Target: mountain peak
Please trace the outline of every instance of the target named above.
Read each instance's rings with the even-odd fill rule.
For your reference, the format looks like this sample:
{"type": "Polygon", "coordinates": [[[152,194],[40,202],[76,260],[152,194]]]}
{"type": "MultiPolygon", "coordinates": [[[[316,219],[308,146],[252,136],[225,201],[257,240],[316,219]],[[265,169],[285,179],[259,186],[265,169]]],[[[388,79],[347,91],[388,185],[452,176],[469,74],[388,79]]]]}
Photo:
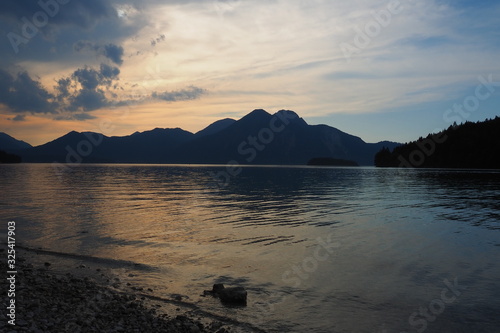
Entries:
{"type": "Polygon", "coordinates": [[[272,117],[272,115],[266,111],[262,109],[256,109],[246,115],[239,120],[238,121],[238,122],[255,121],[260,121],[265,120],[271,117],[272,117]]]}
{"type": "Polygon", "coordinates": [[[308,125],[306,121],[302,118],[295,112],[291,110],[284,110],[284,109],[275,113],[275,117],[276,116],[282,119],[286,119],[297,124],[305,125],[307,126],[308,125]]]}
{"type": "Polygon", "coordinates": [[[259,114],[259,113],[264,114],[269,114],[266,110],[262,109],[254,109],[253,111],[248,114],[250,114],[254,113],[259,114]]]}
{"type": "Polygon", "coordinates": [[[256,109],[254,110],[245,116],[245,117],[252,116],[268,116],[272,115],[265,110],[263,109],[256,109]]]}
{"type": "Polygon", "coordinates": [[[291,117],[300,118],[298,114],[295,112],[291,110],[287,110],[283,109],[276,112],[276,115],[286,115],[288,117],[293,118],[291,117]]]}

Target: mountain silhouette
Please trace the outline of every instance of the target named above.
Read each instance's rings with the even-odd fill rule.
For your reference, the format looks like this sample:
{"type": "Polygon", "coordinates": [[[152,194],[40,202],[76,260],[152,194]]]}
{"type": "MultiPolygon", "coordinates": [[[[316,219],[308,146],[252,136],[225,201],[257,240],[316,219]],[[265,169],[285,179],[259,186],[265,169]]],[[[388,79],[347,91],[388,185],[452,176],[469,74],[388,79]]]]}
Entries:
{"type": "Polygon", "coordinates": [[[328,125],[309,125],[293,111],[282,110],[273,115],[264,110],[258,109],[245,116],[230,126],[214,134],[207,137],[196,139],[179,148],[174,156],[175,162],[184,163],[202,163],[225,164],[232,161],[241,164],[306,164],[311,158],[320,157],[329,157],[355,161],[361,165],[373,165],[373,155],[385,145],[395,147],[397,143],[386,142],[375,144],[368,144],[358,137],[350,135],[328,125]]]}
{"type": "Polygon", "coordinates": [[[213,123],[204,129],[196,133],[196,137],[201,137],[209,135],[214,134],[230,126],[234,123],[236,122],[236,120],[228,118],[227,118],[220,120],[213,123]]]}
{"type": "Polygon", "coordinates": [[[360,138],[326,125],[309,125],[294,111],[282,110],[272,115],[263,109],[256,109],[239,120],[225,119],[217,121],[195,134],[178,128],[168,129],[157,128],[150,131],[138,132],[128,136],[110,137],[91,132],[80,133],[73,131],[55,140],[39,146],[16,151],[27,162],[105,163],[167,163],[202,164],[257,164],[306,165],[312,158],[329,158],[354,161],[360,165],[373,165],[374,155],[384,147],[394,148],[400,144],[386,141],[374,144],[366,143],[360,138]]]}
{"type": "Polygon", "coordinates": [[[165,159],[161,156],[170,154],[176,147],[193,139],[195,135],[179,128],[171,129],[163,129],[157,128],[152,130],[143,132],[137,132],[129,136],[117,137],[110,137],[94,132],[83,132],[81,133],[73,131],[55,140],[40,146],[18,152],[23,157],[23,161],[28,162],[50,162],[73,163],[163,163],[165,159]]]}
{"type": "Polygon", "coordinates": [[[0,132],[0,150],[6,151],[7,152],[31,148],[32,146],[24,141],[18,140],[9,135],[5,133],[0,132]]]}

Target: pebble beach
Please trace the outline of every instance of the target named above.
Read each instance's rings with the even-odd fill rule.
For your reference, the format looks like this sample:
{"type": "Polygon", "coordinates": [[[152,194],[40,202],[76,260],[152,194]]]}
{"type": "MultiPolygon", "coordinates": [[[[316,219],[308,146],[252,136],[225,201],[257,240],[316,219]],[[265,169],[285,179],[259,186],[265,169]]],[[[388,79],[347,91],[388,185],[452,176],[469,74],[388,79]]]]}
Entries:
{"type": "MultiPolygon", "coordinates": [[[[36,333],[55,332],[182,332],[190,333],[207,332],[223,333],[236,332],[252,332],[261,330],[243,327],[230,319],[197,311],[186,304],[176,304],[175,300],[170,301],[166,310],[164,299],[163,305],[155,301],[154,290],[145,290],[137,285],[129,287],[130,292],[124,292],[114,287],[121,283],[118,279],[101,273],[99,268],[93,268],[94,276],[81,276],[77,270],[70,272],[61,272],[52,262],[35,260],[36,254],[28,253],[17,253],[14,295],[7,295],[12,281],[8,279],[9,275],[1,280],[2,298],[2,311],[0,315],[0,332],[32,332],[36,333]],[[12,299],[16,300],[14,311],[7,309],[11,305],[12,299]]],[[[1,269],[4,273],[9,271],[6,261],[2,260],[1,269]]],[[[2,254],[7,255],[2,249],[2,254]]]]}

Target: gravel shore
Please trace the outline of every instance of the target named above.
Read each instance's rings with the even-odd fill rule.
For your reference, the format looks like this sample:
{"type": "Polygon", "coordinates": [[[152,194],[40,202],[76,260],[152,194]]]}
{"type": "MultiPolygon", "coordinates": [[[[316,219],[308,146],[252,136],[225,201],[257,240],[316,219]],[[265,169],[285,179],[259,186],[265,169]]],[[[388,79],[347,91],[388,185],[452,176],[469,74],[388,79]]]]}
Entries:
{"type": "MultiPolygon", "coordinates": [[[[50,263],[33,263],[17,256],[16,260],[15,289],[15,297],[9,297],[8,292],[10,284],[7,265],[5,259],[1,261],[1,271],[8,275],[1,280],[2,300],[2,310],[0,314],[0,332],[33,332],[37,333],[48,332],[183,332],[191,333],[206,332],[226,333],[235,331],[228,322],[222,322],[216,318],[192,318],[188,314],[180,312],[169,314],[159,310],[161,305],[152,306],[139,294],[123,293],[112,287],[108,280],[107,285],[100,280],[89,277],[77,277],[72,273],[68,272],[64,274],[52,272],[50,263]],[[15,325],[9,325],[8,308],[11,299],[15,299],[15,325]]],[[[2,250],[2,254],[6,256],[6,252],[2,250]]]]}

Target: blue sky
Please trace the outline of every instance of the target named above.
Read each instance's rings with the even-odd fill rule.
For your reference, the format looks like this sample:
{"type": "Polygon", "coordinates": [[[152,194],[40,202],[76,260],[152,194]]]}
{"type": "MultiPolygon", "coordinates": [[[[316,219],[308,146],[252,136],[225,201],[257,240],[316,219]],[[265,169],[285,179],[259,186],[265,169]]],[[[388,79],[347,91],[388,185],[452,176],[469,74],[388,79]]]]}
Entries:
{"type": "Polygon", "coordinates": [[[179,127],[195,132],[214,121],[228,116],[237,119],[258,107],[273,112],[284,109],[294,110],[311,124],[327,124],[371,142],[386,140],[405,142],[449,126],[451,121],[477,121],[500,115],[500,76],[498,58],[500,47],[500,1],[397,0],[393,1],[358,0],[354,1],[298,0],[209,0],[171,1],[149,0],[43,0],[41,7],[37,2],[6,0],[0,3],[0,55],[3,61],[0,67],[0,130],[32,144],[42,144],[72,130],[101,132],[107,135],[125,135],[158,127],[179,127]],[[38,24],[35,32],[25,24],[38,24]],[[457,106],[464,105],[468,110],[458,112],[457,106]],[[493,82],[487,87],[480,86],[488,79],[493,82]]]}

